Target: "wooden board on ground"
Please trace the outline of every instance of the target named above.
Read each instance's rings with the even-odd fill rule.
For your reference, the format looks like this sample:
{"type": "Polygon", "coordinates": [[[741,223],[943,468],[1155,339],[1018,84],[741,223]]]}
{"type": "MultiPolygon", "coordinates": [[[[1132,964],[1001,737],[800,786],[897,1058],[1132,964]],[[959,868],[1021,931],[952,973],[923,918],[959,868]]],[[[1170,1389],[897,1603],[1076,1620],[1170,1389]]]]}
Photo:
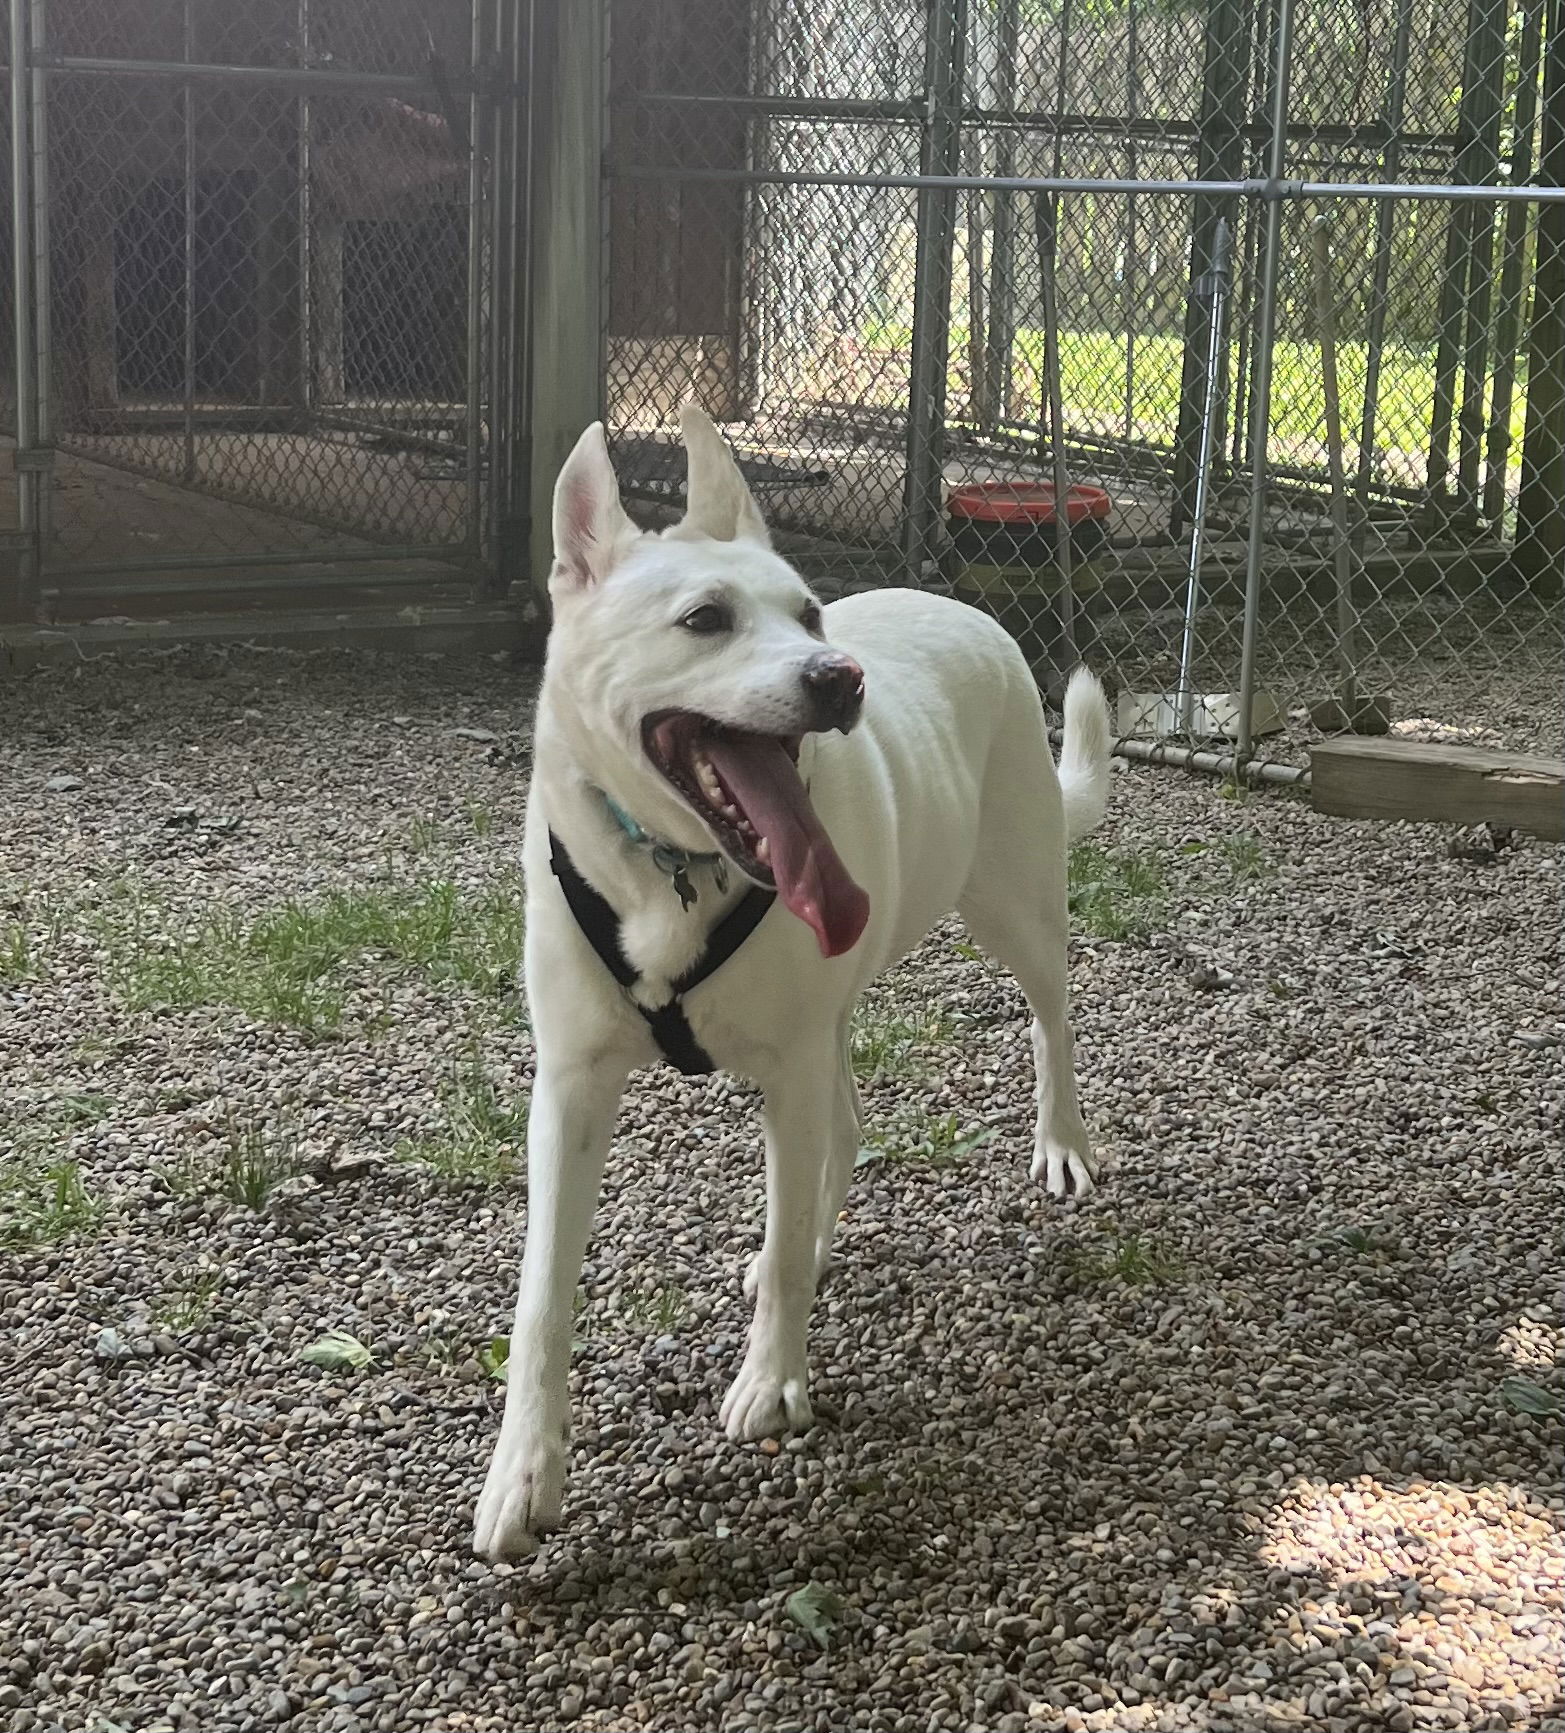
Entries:
{"type": "Polygon", "coordinates": [[[1551,840],[1565,840],[1565,760],[1462,746],[1389,739],[1326,740],[1312,748],[1311,799],[1316,809],[1333,815],[1473,825],[1487,823],[1515,828],[1551,840]]]}

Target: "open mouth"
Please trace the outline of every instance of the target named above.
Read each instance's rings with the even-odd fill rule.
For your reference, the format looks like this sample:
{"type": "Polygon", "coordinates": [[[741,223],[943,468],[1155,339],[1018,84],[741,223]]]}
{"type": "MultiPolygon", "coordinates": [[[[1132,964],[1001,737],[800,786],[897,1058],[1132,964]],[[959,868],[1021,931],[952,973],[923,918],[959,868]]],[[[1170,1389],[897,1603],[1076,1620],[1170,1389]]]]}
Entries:
{"type": "Polygon", "coordinates": [[[832,957],[851,949],[868,921],[868,897],[848,872],[814,810],[797,766],[802,736],[769,736],[731,729],[695,712],[661,711],[643,720],[643,744],[653,764],[707,826],[724,854],[751,880],[776,890],[786,906],[814,930],[824,956],[832,957]]]}

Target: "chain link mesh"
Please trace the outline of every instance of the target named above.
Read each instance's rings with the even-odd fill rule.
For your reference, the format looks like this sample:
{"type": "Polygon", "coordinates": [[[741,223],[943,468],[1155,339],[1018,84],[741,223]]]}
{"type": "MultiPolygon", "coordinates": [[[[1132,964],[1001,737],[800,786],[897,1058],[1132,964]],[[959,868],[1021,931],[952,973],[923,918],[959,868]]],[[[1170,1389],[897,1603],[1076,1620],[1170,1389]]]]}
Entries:
{"type": "Polygon", "coordinates": [[[46,16],[46,174],[42,179],[49,256],[48,353],[40,355],[52,425],[44,568],[65,591],[73,574],[312,559],[375,561],[383,574],[397,553],[478,553],[482,506],[467,453],[486,433],[473,381],[482,378],[487,298],[474,299],[473,283],[486,284],[489,174],[474,177],[469,104],[475,80],[474,0],[48,0],[46,16]],[[293,76],[304,69],[329,77],[307,86],[293,76]],[[183,63],[217,70],[186,78],[183,63]]]}
{"type": "MultiPolygon", "coordinates": [[[[876,178],[924,173],[1130,182],[1257,181],[1268,175],[1278,68],[1276,4],[1150,0],[621,0],[612,7],[608,400],[621,473],[652,514],[676,498],[682,475],[673,433],[679,402],[693,393],[724,422],[789,550],[826,590],[907,581],[951,587],[1001,612],[1045,671],[1069,658],[1063,628],[1128,699],[1234,693],[1240,683],[1256,396],[1269,360],[1256,674],[1258,751],[1276,758],[1345,723],[1558,749],[1560,562],[1516,553],[1524,435],[1549,462],[1550,432],[1527,424],[1528,373],[1565,365],[1541,347],[1543,286],[1535,286],[1536,203],[1282,198],[1270,355],[1258,350],[1267,261],[1265,198],[1160,189],[932,192],[875,185],[876,178]],[[1054,481],[1062,469],[1071,488],[1101,489],[1109,516],[1077,527],[1067,607],[1055,531],[980,534],[941,502],[956,486],[1054,481]],[[1204,448],[1211,451],[1199,604],[1187,620],[1190,544],[1204,448]],[[1225,327],[1212,344],[1213,259],[1220,222],[1230,238],[1225,327]],[[779,183],[788,174],[836,177],[837,185],[779,183]]],[[[1529,186],[1537,171],[1546,39],[1541,0],[1435,7],[1422,0],[1298,0],[1280,174],[1285,182],[1529,186]]],[[[1217,732],[1222,710],[1125,702],[1126,733],[1217,732]]]]}

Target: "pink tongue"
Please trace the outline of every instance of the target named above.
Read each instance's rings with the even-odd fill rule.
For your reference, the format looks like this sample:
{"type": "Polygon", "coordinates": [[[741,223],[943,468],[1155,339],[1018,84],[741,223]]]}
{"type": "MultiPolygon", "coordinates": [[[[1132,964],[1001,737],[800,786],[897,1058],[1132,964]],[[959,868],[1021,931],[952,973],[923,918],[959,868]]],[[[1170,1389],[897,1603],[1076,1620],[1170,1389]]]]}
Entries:
{"type": "Polygon", "coordinates": [[[705,751],[756,830],[769,844],[771,866],[783,903],[815,931],[823,956],[833,957],[849,951],[863,932],[870,911],[867,893],[851,878],[814,811],[794,763],[779,742],[758,736],[719,736],[704,743],[705,751]]]}

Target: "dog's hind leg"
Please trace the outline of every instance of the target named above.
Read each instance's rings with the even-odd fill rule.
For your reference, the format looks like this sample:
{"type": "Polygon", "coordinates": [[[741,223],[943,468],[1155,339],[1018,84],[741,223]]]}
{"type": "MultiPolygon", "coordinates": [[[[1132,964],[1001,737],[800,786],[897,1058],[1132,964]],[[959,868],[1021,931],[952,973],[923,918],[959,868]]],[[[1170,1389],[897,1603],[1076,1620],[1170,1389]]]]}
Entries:
{"type": "Polygon", "coordinates": [[[1037,1076],[1037,1120],[1033,1178],[1055,1196],[1084,1195],[1092,1188],[1097,1169],[1077,1100],[1072,1031],[1068,1018],[1067,950],[1068,932],[1067,867],[1062,814],[1057,793],[1017,775],[1006,788],[986,787],[975,866],[957,906],[976,942],[1013,973],[1032,1011],[1032,1040],[1037,1076]]]}
{"type": "Polygon", "coordinates": [[[508,1355],[506,1399],[500,1434],[477,1507],[474,1550],[494,1560],[523,1556],[534,1549],[538,1536],[558,1523],[569,1433],[568,1373],[574,1300],[624,1079],[625,1067],[602,1062],[566,1069],[541,1063],[531,1098],[528,1143],[528,1223],[517,1306],[508,1355]]]}
{"type": "Polygon", "coordinates": [[[833,1045],[823,1047],[817,1042],[790,1051],[787,1072],[765,1083],[765,1108],[767,1212],[764,1245],[752,1268],[755,1306],[744,1363],[723,1403],[720,1418],[731,1439],[742,1442],[809,1426],[813,1420],[807,1390],[806,1335],[816,1287],[822,1194],[841,1115],[841,1093],[829,1082],[841,1065],[833,1031],[833,1045]]]}

